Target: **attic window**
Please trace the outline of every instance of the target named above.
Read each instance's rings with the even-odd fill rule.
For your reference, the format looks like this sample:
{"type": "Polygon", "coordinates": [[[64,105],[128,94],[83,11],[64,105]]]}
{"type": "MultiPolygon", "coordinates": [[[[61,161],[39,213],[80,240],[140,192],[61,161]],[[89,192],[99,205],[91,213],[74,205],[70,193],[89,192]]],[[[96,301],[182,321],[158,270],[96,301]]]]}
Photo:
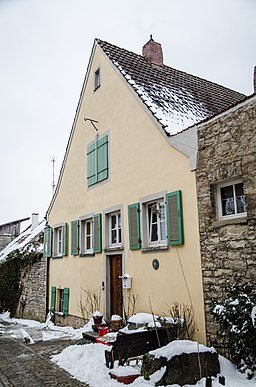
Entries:
{"type": "Polygon", "coordinates": [[[99,68],[95,71],[94,76],[94,91],[98,89],[100,86],[100,68],[99,68]]]}

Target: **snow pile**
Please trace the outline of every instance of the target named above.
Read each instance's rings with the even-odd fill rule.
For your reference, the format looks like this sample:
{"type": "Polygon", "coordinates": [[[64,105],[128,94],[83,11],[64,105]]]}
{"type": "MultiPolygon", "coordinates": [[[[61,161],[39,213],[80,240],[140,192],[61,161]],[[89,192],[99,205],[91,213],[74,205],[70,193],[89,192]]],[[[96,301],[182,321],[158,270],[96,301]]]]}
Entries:
{"type": "Polygon", "coordinates": [[[0,319],[9,323],[17,327],[16,329],[20,331],[24,339],[25,336],[30,338],[30,343],[33,343],[34,341],[30,334],[17,326],[20,325],[26,327],[30,330],[41,331],[41,336],[42,334],[41,340],[46,341],[50,340],[67,338],[73,340],[78,340],[82,338],[82,333],[88,331],[92,331],[93,322],[90,320],[88,324],[81,328],[76,329],[72,327],[68,326],[63,327],[54,325],[54,324],[50,319],[50,314],[48,314],[47,318],[45,323],[41,323],[37,321],[25,319],[11,318],[9,311],[4,313],[0,314],[0,319]]]}
{"type": "MultiPolygon", "coordinates": [[[[115,364],[114,370],[109,370],[105,365],[105,353],[106,346],[102,344],[89,344],[85,345],[72,345],[63,350],[61,353],[53,356],[52,361],[60,367],[66,370],[75,378],[90,385],[90,387],[114,387],[123,386],[115,380],[109,378],[109,371],[113,372],[117,375],[122,376],[129,374],[138,372],[138,366],[120,367],[115,364]]],[[[256,379],[251,380],[247,380],[245,375],[243,375],[237,371],[235,366],[228,360],[220,356],[221,375],[225,376],[226,382],[226,387],[255,387],[256,379]]],[[[142,387],[145,386],[155,386],[156,381],[160,380],[165,371],[164,368],[151,376],[148,382],[141,376],[134,381],[130,386],[142,387]]],[[[172,354],[176,355],[180,353],[185,349],[188,353],[194,351],[198,346],[196,342],[192,344],[176,341],[173,350],[172,354]]],[[[205,387],[205,377],[194,386],[199,387],[205,387]]],[[[219,387],[218,378],[213,378],[212,387],[219,387]]],[[[160,355],[162,350],[162,356],[165,356],[167,349],[164,347],[158,350],[160,355]]],[[[207,347],[199,345],[200,351],[207,347]]],[[[171,387],[178,387],[176,384],[171,387]]],[[[183,387],[189,387],[188,385],[183,387]]]]}
{"type": "Polygon", "coordinates": [[[255,305],[252,309],[251,316],[253,327],[256,328],[256,307],[255,305]]]}
{"type": "Polygon", "coordinates": [[[164,347],[151,351],[150,354],[151,354],[156,358],[164,357],[168,360],[177,355],[181,355],[183,353],[187,354],[191,353],[204,352],[215,352],[217,351],[213,348],[209,348],[203,345],[193,341],[185,340],[174,340],[164,347]]]}

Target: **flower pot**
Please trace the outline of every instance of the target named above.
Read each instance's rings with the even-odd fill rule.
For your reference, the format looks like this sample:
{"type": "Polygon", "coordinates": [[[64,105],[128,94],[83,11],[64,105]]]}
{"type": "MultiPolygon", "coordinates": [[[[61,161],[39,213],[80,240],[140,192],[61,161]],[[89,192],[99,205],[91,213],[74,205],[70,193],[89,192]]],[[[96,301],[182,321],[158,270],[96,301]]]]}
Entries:
{"type": "Polygon", "coordinates": [[[138,374],[122,376],[118,376],[114,374],[111,372],[109,372],[109,374],[111,378],[116,380],[121,383],[126,384],[126,385],[129,384],[134,383],[132,382],[141,375],[138,374]]]}
{"type": "Polygon", "coordinates": [[[99,336],[101,337],[108,333],[109,331],[108,327],[106,326],[100,326],[102,327],[98,327],[99,336]]]}

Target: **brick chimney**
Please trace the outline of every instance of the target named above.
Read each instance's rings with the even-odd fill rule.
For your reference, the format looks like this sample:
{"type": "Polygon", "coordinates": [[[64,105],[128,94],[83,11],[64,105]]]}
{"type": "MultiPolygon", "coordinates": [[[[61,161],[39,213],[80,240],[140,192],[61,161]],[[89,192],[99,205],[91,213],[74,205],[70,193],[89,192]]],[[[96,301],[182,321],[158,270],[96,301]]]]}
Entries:
{"type": "Polygon", "coordinates": [[[256,65],[254,68],[253,84],[253,88],[255,95],[256,93],[256,65]]]}
{"type": "Polygon", "coordinates": [[[35,226],[36,228],[38,224],[38,215],[40,214],[36,213],[32,213],[32,225],[31,230],[34,230],[35,226]]]}
{"type": "Polygon", "coordinates": [[[159,66],[163,66],[163,54],[161,44],[154,41],[152,37],[152,35],[150,35],[150,40],[143,46],[142,51],[142,56],[146,58],[145,59],[151,63],[159,66]]]}

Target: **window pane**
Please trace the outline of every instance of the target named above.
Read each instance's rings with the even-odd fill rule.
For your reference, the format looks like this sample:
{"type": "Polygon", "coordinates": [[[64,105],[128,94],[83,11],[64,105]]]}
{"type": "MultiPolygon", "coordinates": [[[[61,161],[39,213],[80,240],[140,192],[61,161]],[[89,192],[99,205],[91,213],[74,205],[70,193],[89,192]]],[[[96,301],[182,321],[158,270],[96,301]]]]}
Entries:
{"type": "Polygon", "coordinates": [[[91,237],[89,236],[87,236],[86,241],[86,250],[90,250],[91,248],[91,237]]]}
{"type": "Polygon", "coordinates": [[[238,213],[242,213],[246,211],[245,202],[245,196],[243,190],[243,183],[240,183],[235,185],[236,198],[237,212],[238,213]]]}
{"type": "Polygon", "coordinates": [[[119,239],[118,243],[121,243],[122,242],[121,237],[121,230],[120,227],[118,231],[119,239]]]}
{"type": "Polygon", "coordinates": [[[91,233],[91,223],[89,220],[86,225],[86,231],[87,235],[90,235],[91,233]]]}
{"type": "Polygon", "coordinates": [[[111,233],[111,244],[116,244],[117,242],[117,234],[116,230],[112,230],[111,233]]]}
{"type": "Polygon", "coordinates": [[[116,215],[112,215],[111,218],[111,229],[114,229],[116,226],[116,215]]]}
{"type": "Polygon", "coordinates": [[[165,221],[161,221],[160,224],[161,240],[166,240],[166,225],[165,221]]]}
{"type": "Polygon", "coordinates": [[[157,224],[152,224],[151,231],[151,240],[149,241],[153,242],[158,241],[157,226],[157,224]]]}
{"type": "Polygon", "coordinates": [[[229,186],[220,188],[221,193],[222,211],[222,216],[234,214],[235,213],[234,202],[234,198],[233,185],[229,186]]]}

